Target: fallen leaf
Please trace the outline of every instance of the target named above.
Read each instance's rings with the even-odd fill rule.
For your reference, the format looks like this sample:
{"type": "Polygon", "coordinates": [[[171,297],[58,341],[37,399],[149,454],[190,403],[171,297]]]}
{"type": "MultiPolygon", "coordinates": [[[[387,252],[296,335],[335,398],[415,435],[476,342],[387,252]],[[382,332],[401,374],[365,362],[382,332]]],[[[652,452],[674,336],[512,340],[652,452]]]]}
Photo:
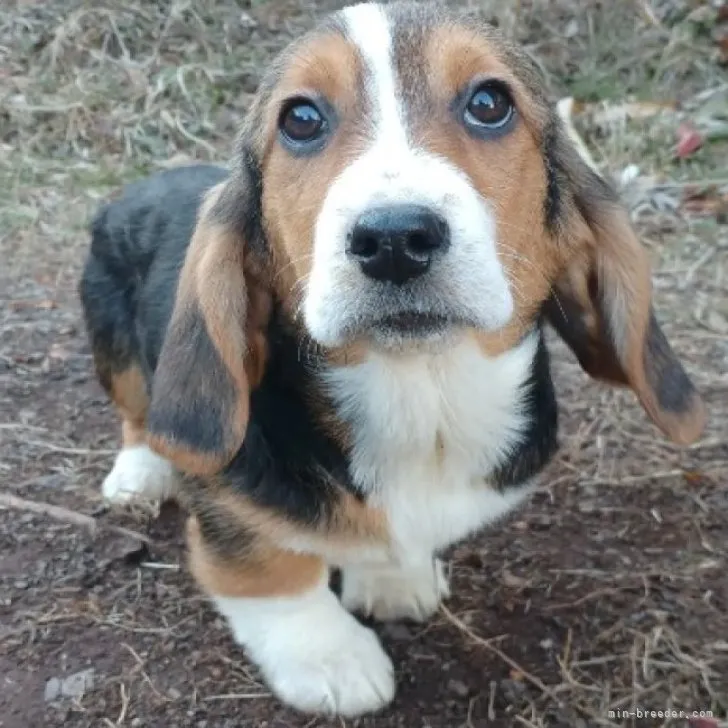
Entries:
{"type": "Polygon", "coordinates": [[[509,673],[509,678],[515,682],[519,682],[523,681],[524,677],[525,677],[523,672],[519,670],[515,669],[511,669],[509,673]]]}
{"type": "Polygon", "coordinates": [[[708,481],[704,473],[700,471],[683,471],[683,477],[686,482],[690,485],[695,487],[703,485],[708,481]]]}
{"type": "Polygon", "coordinates": [[[718,721],[712,718],[688,718],[688,724],[690,728],[719,728],[719,724],[718,721]]]}
{"type": "Polygon", "coordinates": [[[679,125],[677,132],[678,139],[675,151],[677,158],[686,158],[690,156],[695,152],[702,147],[704,141],[702,136],[695,126],[688,122],[685,122],[679,125]]]}

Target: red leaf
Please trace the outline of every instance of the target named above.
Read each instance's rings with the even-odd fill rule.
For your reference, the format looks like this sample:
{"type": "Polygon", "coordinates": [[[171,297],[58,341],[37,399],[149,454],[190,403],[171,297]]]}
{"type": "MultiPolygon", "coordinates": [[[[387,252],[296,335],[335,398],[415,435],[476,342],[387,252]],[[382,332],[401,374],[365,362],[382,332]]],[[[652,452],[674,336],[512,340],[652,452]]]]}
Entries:
{"type": "Polygon", "coordinates": [[[688,718],[688,724],[690,728],[719,728],[719,724],[717,720],[710,718],[688,718]]]}
{"type": "Polygon", "coordinates": [[[691,155],[703,145],[704,140],[701,134],[692,124],[685,122],[678,127],[677,134],[678,139],[676,149],[676,155],[680,158],[685,158],[691,155]]]}

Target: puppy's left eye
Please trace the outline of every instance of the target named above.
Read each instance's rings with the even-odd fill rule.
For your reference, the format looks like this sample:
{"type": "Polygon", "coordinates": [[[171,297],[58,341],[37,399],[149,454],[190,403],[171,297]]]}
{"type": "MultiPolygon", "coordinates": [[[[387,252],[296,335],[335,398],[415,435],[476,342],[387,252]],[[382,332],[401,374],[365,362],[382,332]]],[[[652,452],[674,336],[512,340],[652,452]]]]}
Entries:
{"type": "Polygon", "coordinates": [[[512,118],[515,110],[512,98],[508,90],[503,84],[491,80],[478,86],[471,95],[465,107],[464,114],[464,119],[467,125],[477,130],[497,130],[505,127],[512,118]]]}
{"type": "Polygon", "coordinates": [[[311,102],[307,100],[294,100],[284,108],[279,121],[280,130],[287,140],[298,144],[314,141],[320,137],[325,127],[325,120],[318,108],[311,102]]]}

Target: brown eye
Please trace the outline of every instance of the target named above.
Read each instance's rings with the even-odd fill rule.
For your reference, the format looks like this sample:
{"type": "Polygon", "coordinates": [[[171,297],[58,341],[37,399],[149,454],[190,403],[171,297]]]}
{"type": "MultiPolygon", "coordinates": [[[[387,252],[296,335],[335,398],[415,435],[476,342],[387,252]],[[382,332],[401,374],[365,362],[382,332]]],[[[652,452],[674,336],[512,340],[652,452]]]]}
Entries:
{"type": "Polygon", "coordinates": [[[507,89],[501,84],[493,82],[488,82],[481,85],[474,91],[465,107],[464,119],[467,124],[473,127],[486,130],[495,130],[504,127],[510,120],[514,113],[514,107],[512,99],[507,89]]]}
{"type": "Polygon", "coordinates": [[[281,115],[279,123],[280,130],[288,140],[298,144],[312,141],[318,138],[324,129],[325,123],[323,116],[316,106],[312,102],[305,100],[298,100],[290,103],[284,109],[281,115]]]}

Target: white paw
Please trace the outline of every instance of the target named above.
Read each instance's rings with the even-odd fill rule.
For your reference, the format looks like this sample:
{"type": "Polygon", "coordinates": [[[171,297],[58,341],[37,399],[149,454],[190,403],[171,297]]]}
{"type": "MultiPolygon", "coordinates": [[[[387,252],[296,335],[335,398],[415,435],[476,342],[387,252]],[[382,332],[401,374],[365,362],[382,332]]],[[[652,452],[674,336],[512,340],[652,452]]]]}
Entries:
{"type": "Polygon", "coordinates": [[[173,465],[144,445],[122,449],[117,456],[113,467],[103,482],[102,493],[106,500],[113,503],[123,504],[138,498],[150,501],[161,500],[174,494],[177,478],[173,465]]]}
{"type": "Polygon", "coordinates": [[[376,711],[392,701],[395,689],[392,663],[374,633],[360,624],[343,609],[334,595],[317,590],[316,596],[269,599],[247,599],[215,598],[218,609],[226,615],[237,639],[260,669],[268,685],[280,700],[302,712],[341,716],[351,718],[376,711]]]}
{"type": "MultiPolygon", "coordinates": [[[[272,688],[282,700],[301,711],[354,717],[377,710],[391,701],[394,695],[393,666],[374,633],[361,625],[348,614],[344,613],[351,621],[346,630],[332,639],[332,635],[309,639],[308,644],[286,654],[284,660],[276,660],[274,666],[260,665],[272,688]]],[[[320,625],[319,630],[327,630],[326,625],[320,625]]]]}
{"type": "Polygon", "coordinates": [[[379,620],[411,619],[417,621],[425,621],[438,610],[440,602],[451,594],[442,562],[437,559],[423,564],[379,567],[356,567],[343,569],[342,578],[342,604],[351,611],[355,611],[379,620]]]}

